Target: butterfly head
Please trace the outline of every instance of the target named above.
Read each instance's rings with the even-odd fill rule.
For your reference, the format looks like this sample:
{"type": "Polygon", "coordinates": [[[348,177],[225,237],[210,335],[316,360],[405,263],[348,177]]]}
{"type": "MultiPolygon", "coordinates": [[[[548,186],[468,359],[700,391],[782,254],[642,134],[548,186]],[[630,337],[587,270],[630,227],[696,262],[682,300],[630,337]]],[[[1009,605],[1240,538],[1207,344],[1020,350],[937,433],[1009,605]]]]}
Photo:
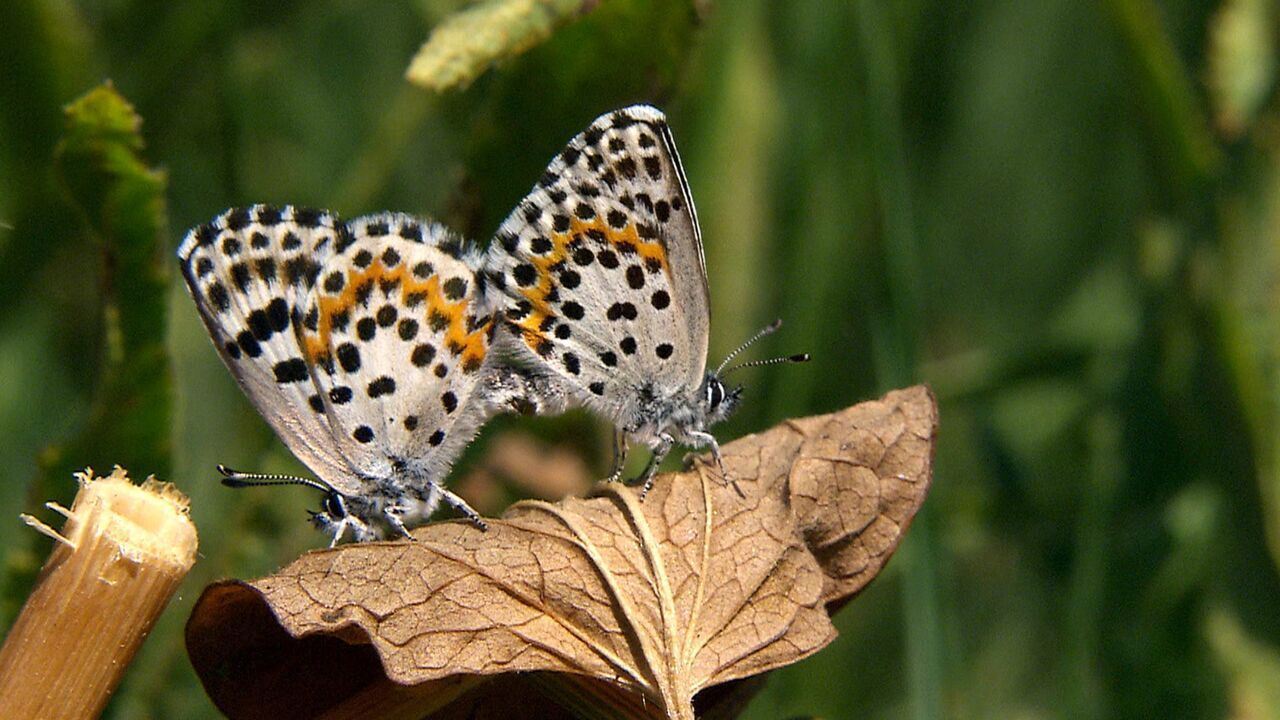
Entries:
{"type": "Polygon", "coordinates": [[[711,425],[728,417],[739,405],[744,388],[741,384],[729,388],[722,379],[729,374],[743,368],[777,364],[806,362],[810,359],[807,353],[746,362],[725,369],[733,359],[756,341],[778,330],[781,326],[780,318],[762,329],[728,355],[719,367],[705,376],[701,388],[701,401],[706,425],[711,425]]]}
{"type": "Polygon", "coordinates": [[[335,545],[348,533],[358,542],[381,539],[387,535],[381,527],[365,519],[376,517],[372,513],[372,505],[359,496],[347,496],[331,488],[323,496],[321,502],[321,512],[309,511],[312,524],[322,532],[332,537],[331,547],[335,545]]]}
{"type": "Polygon", "coordinates": [[[340,493],[335,490],[331,490],[326,492],[322,499],[321,504],[322,513],[328,516],[330,520],[335,522],[340,521],[349,515],[345,499],[340,493]]]}
{"type": "Polygon", "coordinates": [[[725,419],[732,414],[740,402],[743,389],[741,385],[730,388],[724,384],[720,377],[713,373],[708,373],[705,377],[700,389],[700,398],[702,414],[705,418],[705,425],[709,426],[725,419]]]}
{"type": "Polygon", "coordinates": [[[311,522],[319,531],[332,535],[334,530],[347,516],[346,508],[341,496],[335,492],[326,494],[321,501],[321,511],[308,510],[311,522]]]}
{"type": "Polygon", "coordinates": [[[349,528],[356,541],[374,539],[379,535],[361,518],[370,516],[371,505],[363,498],[344,495],[327,483],[317,479],[287,475],[259,473],[246,473],[234,470],[219,464],[217,468],[222,477],[222,485],[237,488],[260,486],[299,485],[313,488],[323,492],[320,511],[309,511],[313,525],[322,531],[333,536],[335,544],[349,528]]]}

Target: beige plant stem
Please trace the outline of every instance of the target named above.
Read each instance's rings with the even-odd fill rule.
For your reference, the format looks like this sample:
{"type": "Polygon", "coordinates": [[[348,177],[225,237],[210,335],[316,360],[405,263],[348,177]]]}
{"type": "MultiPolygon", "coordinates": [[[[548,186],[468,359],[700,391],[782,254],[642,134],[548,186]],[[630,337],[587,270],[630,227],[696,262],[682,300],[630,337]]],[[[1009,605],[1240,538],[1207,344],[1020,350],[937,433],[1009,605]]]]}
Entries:
{"type": "Polygon", "coordinates": [[[148,632],[196,558],[197,532],[188,515],[188,499],[170,485],[150,479],[135,486],[119,466],[107,477],[94,477],[90,469],[78,475],[80,489],[70,510],[51,503],[48,507],[67,517],[61,533],[27,515],[23,521],[56,541],[34,589],[0,650],[0,718],[97,718],[148,632]]]}

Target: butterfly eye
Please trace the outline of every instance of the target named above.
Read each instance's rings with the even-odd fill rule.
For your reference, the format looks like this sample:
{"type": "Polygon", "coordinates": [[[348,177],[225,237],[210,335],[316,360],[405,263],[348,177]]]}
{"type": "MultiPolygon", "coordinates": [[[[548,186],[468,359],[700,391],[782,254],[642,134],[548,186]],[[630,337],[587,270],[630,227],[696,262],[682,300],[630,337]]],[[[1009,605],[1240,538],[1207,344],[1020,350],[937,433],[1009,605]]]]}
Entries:
{"type": "Polygon", "coordinates": [[[322,501],[322,508],[329,516],[333,520],[338,520],[347,516],[347,510],[342,496],[336,492],[329,492],[324,497],[322,501]]]}
{"type": "Polygon", "coordinates": [[[719,406],[724,397],[724,391],[722,383],[717,379],[712,378],[708,383],[706,390],[706,401],[710,409],[714,410],[719,406]]]}

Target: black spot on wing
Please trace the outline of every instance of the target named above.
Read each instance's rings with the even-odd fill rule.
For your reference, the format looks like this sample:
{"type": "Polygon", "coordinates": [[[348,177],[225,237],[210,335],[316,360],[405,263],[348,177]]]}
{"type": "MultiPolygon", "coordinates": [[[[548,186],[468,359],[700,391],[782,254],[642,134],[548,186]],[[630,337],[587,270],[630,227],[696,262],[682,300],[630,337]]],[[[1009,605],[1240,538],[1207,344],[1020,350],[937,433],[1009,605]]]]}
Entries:
{"type": "Polygon", "coordinates": [[[434,346],[428,343],[423,343],[416,346],[411,353],[411,360],[412,364],[418,367],[425,367],[431,363],[436,354],[436,350],[434,346]]]}
{"type": "Polygon", "coordinates": [[[234,232],[241,230],[249,224],[250,220],[249,210],[246,208],[235,208],[228,213],[226,217],[225,224],[228,229],[234,232]]]}
{"type": "Polygon", "coordinates": [[[368,383],[367,390],[367,394],[372,400],[382,396],[394,394],[396,387],[394,379],[388,376],[382,376],[368,383]]]}
{"type": "Polygon", "coordinates": [[[269,205],[263,205],[258,208],[256,215],[257,222],[264,226],[270,227],[280,223],[282,220],[282,211],[277,207],[269,205]]]}
{"type": "Polygon", "coordinates": [[[443,287],[443,292],[446,298],[453,300],[460,300],[466,295],[468,287],[466,280],[460,277],[453,277],[444,282],[443,287]]]}
{"type": "Polygon", "coordinates": [[[297,382],[302,382],[308,380],[308,374],[305,362],[300,358],[290,358],[290,359],[279,362],[274,365],[273,370],[276,382],[280,384],[285,384],[297,382]]]}
{"type": "Polygon", "coordinates": [[[336,350],[336,354],[339,364],[346,373],[353,373],[358,371],[361,366],[361,359],[359,351],[352,343],[342,343],[336,350]]]}
{"type": "Polygon", "coordinates": [[[410,341],[415,338],[419,330],[419,323],[415,320],[411,318],[403,318],[398,325],[398,334],[402,341],[410,341]]]}

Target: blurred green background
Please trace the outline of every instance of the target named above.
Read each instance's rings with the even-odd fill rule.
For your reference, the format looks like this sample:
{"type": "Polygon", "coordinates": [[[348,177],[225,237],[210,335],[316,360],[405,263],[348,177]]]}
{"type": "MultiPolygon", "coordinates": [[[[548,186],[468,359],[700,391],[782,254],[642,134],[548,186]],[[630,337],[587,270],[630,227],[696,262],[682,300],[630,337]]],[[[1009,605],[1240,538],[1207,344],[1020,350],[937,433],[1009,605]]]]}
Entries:
{"type": "MultiPolygon", "coordinates": [[[[820,655],[776,674],[745,717],[908,718],[1280,717],[1280,114],[1275,89],[1280,9],[1271,0],[795,1],[605,0],[564,21],[545,42],[484,72],[467,88],[438,94],[405,82],[405,68],[431,30],[467,5],[456,0],[227,2],[8,0],[0,9],[0,501],[0,627],[8,626],[49,546],[15,518],[73,494],[72,469],[116,463],[175,482],[192,497],[202,556],[109,707],[109,718],[215,718],[186,660],[180,631],[198,591],[213,578],[262,575],[323,540],[304,521],[315,495],[301,490],[231,492],[217,485],[213,465],[300,472],[221,366],[178,279],[172,253],[184,231],[235,203],[270,202],[326,206],[348,216],[390,208],[432,216],[483,242],[566,140],[602,111],[644,100],[668,111],[703,223],[714,308],[713,357],[778,315],[788,322],[758,353],[810,351],[812,364],[753,371],[742,411],[717,434],[727,440],[791,416],[827,412],[920,380],[932,384],[942,405],[934,490],[902,549],[878,581],[836,617],[841,636],[820,655]],[[67,117],[64,107],[106,79],[138,110],[143,148],[108,100],[67,117]]],[[[464,476],[498,435],[530,428],[551,447],[568,446],[603,473],[607,431],[576,414],[556,421],[495,422],[455,473],[464,476]]]]}

